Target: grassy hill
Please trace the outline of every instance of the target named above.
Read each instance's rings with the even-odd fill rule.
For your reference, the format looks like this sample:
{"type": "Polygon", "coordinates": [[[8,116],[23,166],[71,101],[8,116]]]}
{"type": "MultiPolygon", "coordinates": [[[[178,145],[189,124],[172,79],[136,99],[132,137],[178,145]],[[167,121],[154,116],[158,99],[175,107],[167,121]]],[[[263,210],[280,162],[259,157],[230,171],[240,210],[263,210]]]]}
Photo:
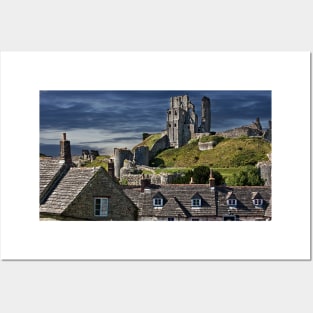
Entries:
{"type": "Polygon", "coordinates": [[[86,161],[80,166],[87,167],[96,167],[100,166],[104,168],[107,172],[108,168],[108,164],[110,157],[111,156],[105,155],[101,155],[103,156],[98,156],[92,161],[86,161]]]}
{"type": "Polygon", "coordinates": [[[192,140],[186,145],[180,148],[166,150],[157,155],[151,162],[151,166],[172,167],[194,167],[202,165],[217,168],[231,168],[249,165],[255,165],[258,161],[267,160],[267,153],[271,153],[271,144],[261,138],[241,137],[239,138],[225,138],[218,143],[214,149],[203,151],[198,150],[198,140],[192,140]]]}
{"type": "Polygon", "coordinates": [[[140,143],[132,148],[132,151],[136,150],[134,149],[140,146],[148,146],[150,151],[151,149],[155,143],[155,142],[161,138],[161,133],[155,133],[157,134],[153,134],[149,136],[144,140],[140,143]]]}
{"type": "MultiPolygon", "coordinates": [[[[267,160],[267,154],[271,152],[271,144],[261,138],[244,137],[236,138],[225,138],[214,136],[199,139],[203,142],[208,141],[215,140],[217,144],[212,150],[200,151],[198,147],[199,140],[193,139],[186,145],[180,148],[175,149],[173,148],[165,150],[158,154],[150,163],[151,166],[160,168],[149,171],[148,169],[144,171],[145,174],[162,173],[185,173],[198,166],[208,166],[219,172],[225,179],[226,183],[233,174],[238,173],[247,165],[255,165],[258,161],[267,160]]],[[[82,165],[88,167],[99,166],[103,166],[107,171],[108,167],[109,156],[98,156],[93,162],[88,161],[82,165]]],[[[156,141],[161,137],[161,134],[153,134],[135,147],[145,145],[151,148],[156,141]]]]}

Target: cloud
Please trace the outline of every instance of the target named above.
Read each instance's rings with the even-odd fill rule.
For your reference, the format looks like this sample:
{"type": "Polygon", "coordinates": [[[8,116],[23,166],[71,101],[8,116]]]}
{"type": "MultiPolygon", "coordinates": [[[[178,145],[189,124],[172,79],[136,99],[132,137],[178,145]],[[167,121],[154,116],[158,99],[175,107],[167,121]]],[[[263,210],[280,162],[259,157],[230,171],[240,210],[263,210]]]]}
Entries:
{"type": "Polygon", "coordinates": [[[188,94],[192,103],[196,106],[196,110],[200,122],[201,118],[201,100],[203,96],[209,97],[211,101],[212,131],[220,131],[249,124],[259,116],[263,127],[267,127],[266,122],[271,119],[271,91],[204,91],[200,90],[186,91],[129,91],[40,91],[40,125],[41,143],[45,144],[52,143],[58,144],[58,134],[65,132],[69,134],[68,138],[76,145],[88,145],[102,149],[112,148],[113,144],[131,147],[141,141],[142,132],[155,133],[164,130],[166,122],[166,111],[169,107],[170,97],[188,94]]]}

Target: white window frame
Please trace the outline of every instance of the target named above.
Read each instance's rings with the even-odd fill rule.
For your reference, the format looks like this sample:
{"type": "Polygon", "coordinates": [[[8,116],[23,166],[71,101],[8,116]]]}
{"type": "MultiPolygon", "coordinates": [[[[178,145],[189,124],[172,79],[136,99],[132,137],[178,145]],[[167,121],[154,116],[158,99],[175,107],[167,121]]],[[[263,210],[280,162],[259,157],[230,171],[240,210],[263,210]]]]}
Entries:
{"type": "Polygon", "coordinates": [[[228,199],[227,201],[227,205],[230,206],[237,206],[237,199],[228,199]]]}
{"type": "Polygon", "coordinates": [[[194,198],[196,199],[192,199],[191,201],[191,205],[194,209],[195,208],[201,207],[201,199],[199,198],[194,198]]]}
{"type": "Polygon", "coordinates": [[[253,199],[253,204],[256,206],[262,206],[263,204],[263,199],[253,199]]]}
{"type": "Polygon", "coordinates": [[[161,198],[154,198],[153,201],[153,206],[156,207],[163,207],[163,199],[161,198]]]}
{"type": "Polygon", "coordinates": [[[95,198],[94,199],[94,216],[100,217],[104,217],[108,216],[109,206],[109,198],[105,197],[97,197],[95,198]]]}

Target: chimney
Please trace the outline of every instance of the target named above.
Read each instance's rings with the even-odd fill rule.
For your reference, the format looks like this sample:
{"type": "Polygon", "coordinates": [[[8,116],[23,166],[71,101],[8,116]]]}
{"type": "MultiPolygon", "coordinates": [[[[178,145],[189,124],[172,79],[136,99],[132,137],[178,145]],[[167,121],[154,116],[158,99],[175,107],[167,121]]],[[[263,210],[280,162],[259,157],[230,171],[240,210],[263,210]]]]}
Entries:
{"type": "Polygon", "coordinates": [[[141,182],[141,192],[144,192],[145,188],[150,186],[151,182],[151,180],[149,179],[142,179],[141,182]]]}
{"type": "Polygon", "coordinates": [[[210,170],[209,185],[209,187],[213,189],[215,188],[215,177],[214,179],[212,168],[210,170]]]}
{"type": "Polygon", "coordinates": [[[63,133],[62,139],[60,142],[60,159],[66,163],[67,164],[71,165],[72,163],[71,152],[70,141],[66,140],[66,133],[63,133]]]}
{"type": "Polygon", "coordinates": [[[114,180],[114,163],[113,159],[110,159],[108,165],[108,173],[114,180]]]}

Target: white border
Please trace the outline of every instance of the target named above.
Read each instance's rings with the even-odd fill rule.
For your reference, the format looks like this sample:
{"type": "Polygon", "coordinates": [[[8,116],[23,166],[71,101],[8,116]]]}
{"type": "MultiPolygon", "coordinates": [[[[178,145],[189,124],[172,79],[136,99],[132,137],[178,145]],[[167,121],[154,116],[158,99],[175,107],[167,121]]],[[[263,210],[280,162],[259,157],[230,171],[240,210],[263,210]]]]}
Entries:
{"type": "Polygon", "coordinates": [[[310,146],[298,142],[310,134],[310,54],[305,52],[11,52],[2,52],[1,57],[1,259],[226,259],[310,259],[310,146]],[[273,220],[269,222],[222,223],[218,222],[185,223],[147,222],[38,222],[39,136],[39,90],[89,90],[121,90],[125,89],[148,90],[272,90],[273,150],[273,220]]]}

